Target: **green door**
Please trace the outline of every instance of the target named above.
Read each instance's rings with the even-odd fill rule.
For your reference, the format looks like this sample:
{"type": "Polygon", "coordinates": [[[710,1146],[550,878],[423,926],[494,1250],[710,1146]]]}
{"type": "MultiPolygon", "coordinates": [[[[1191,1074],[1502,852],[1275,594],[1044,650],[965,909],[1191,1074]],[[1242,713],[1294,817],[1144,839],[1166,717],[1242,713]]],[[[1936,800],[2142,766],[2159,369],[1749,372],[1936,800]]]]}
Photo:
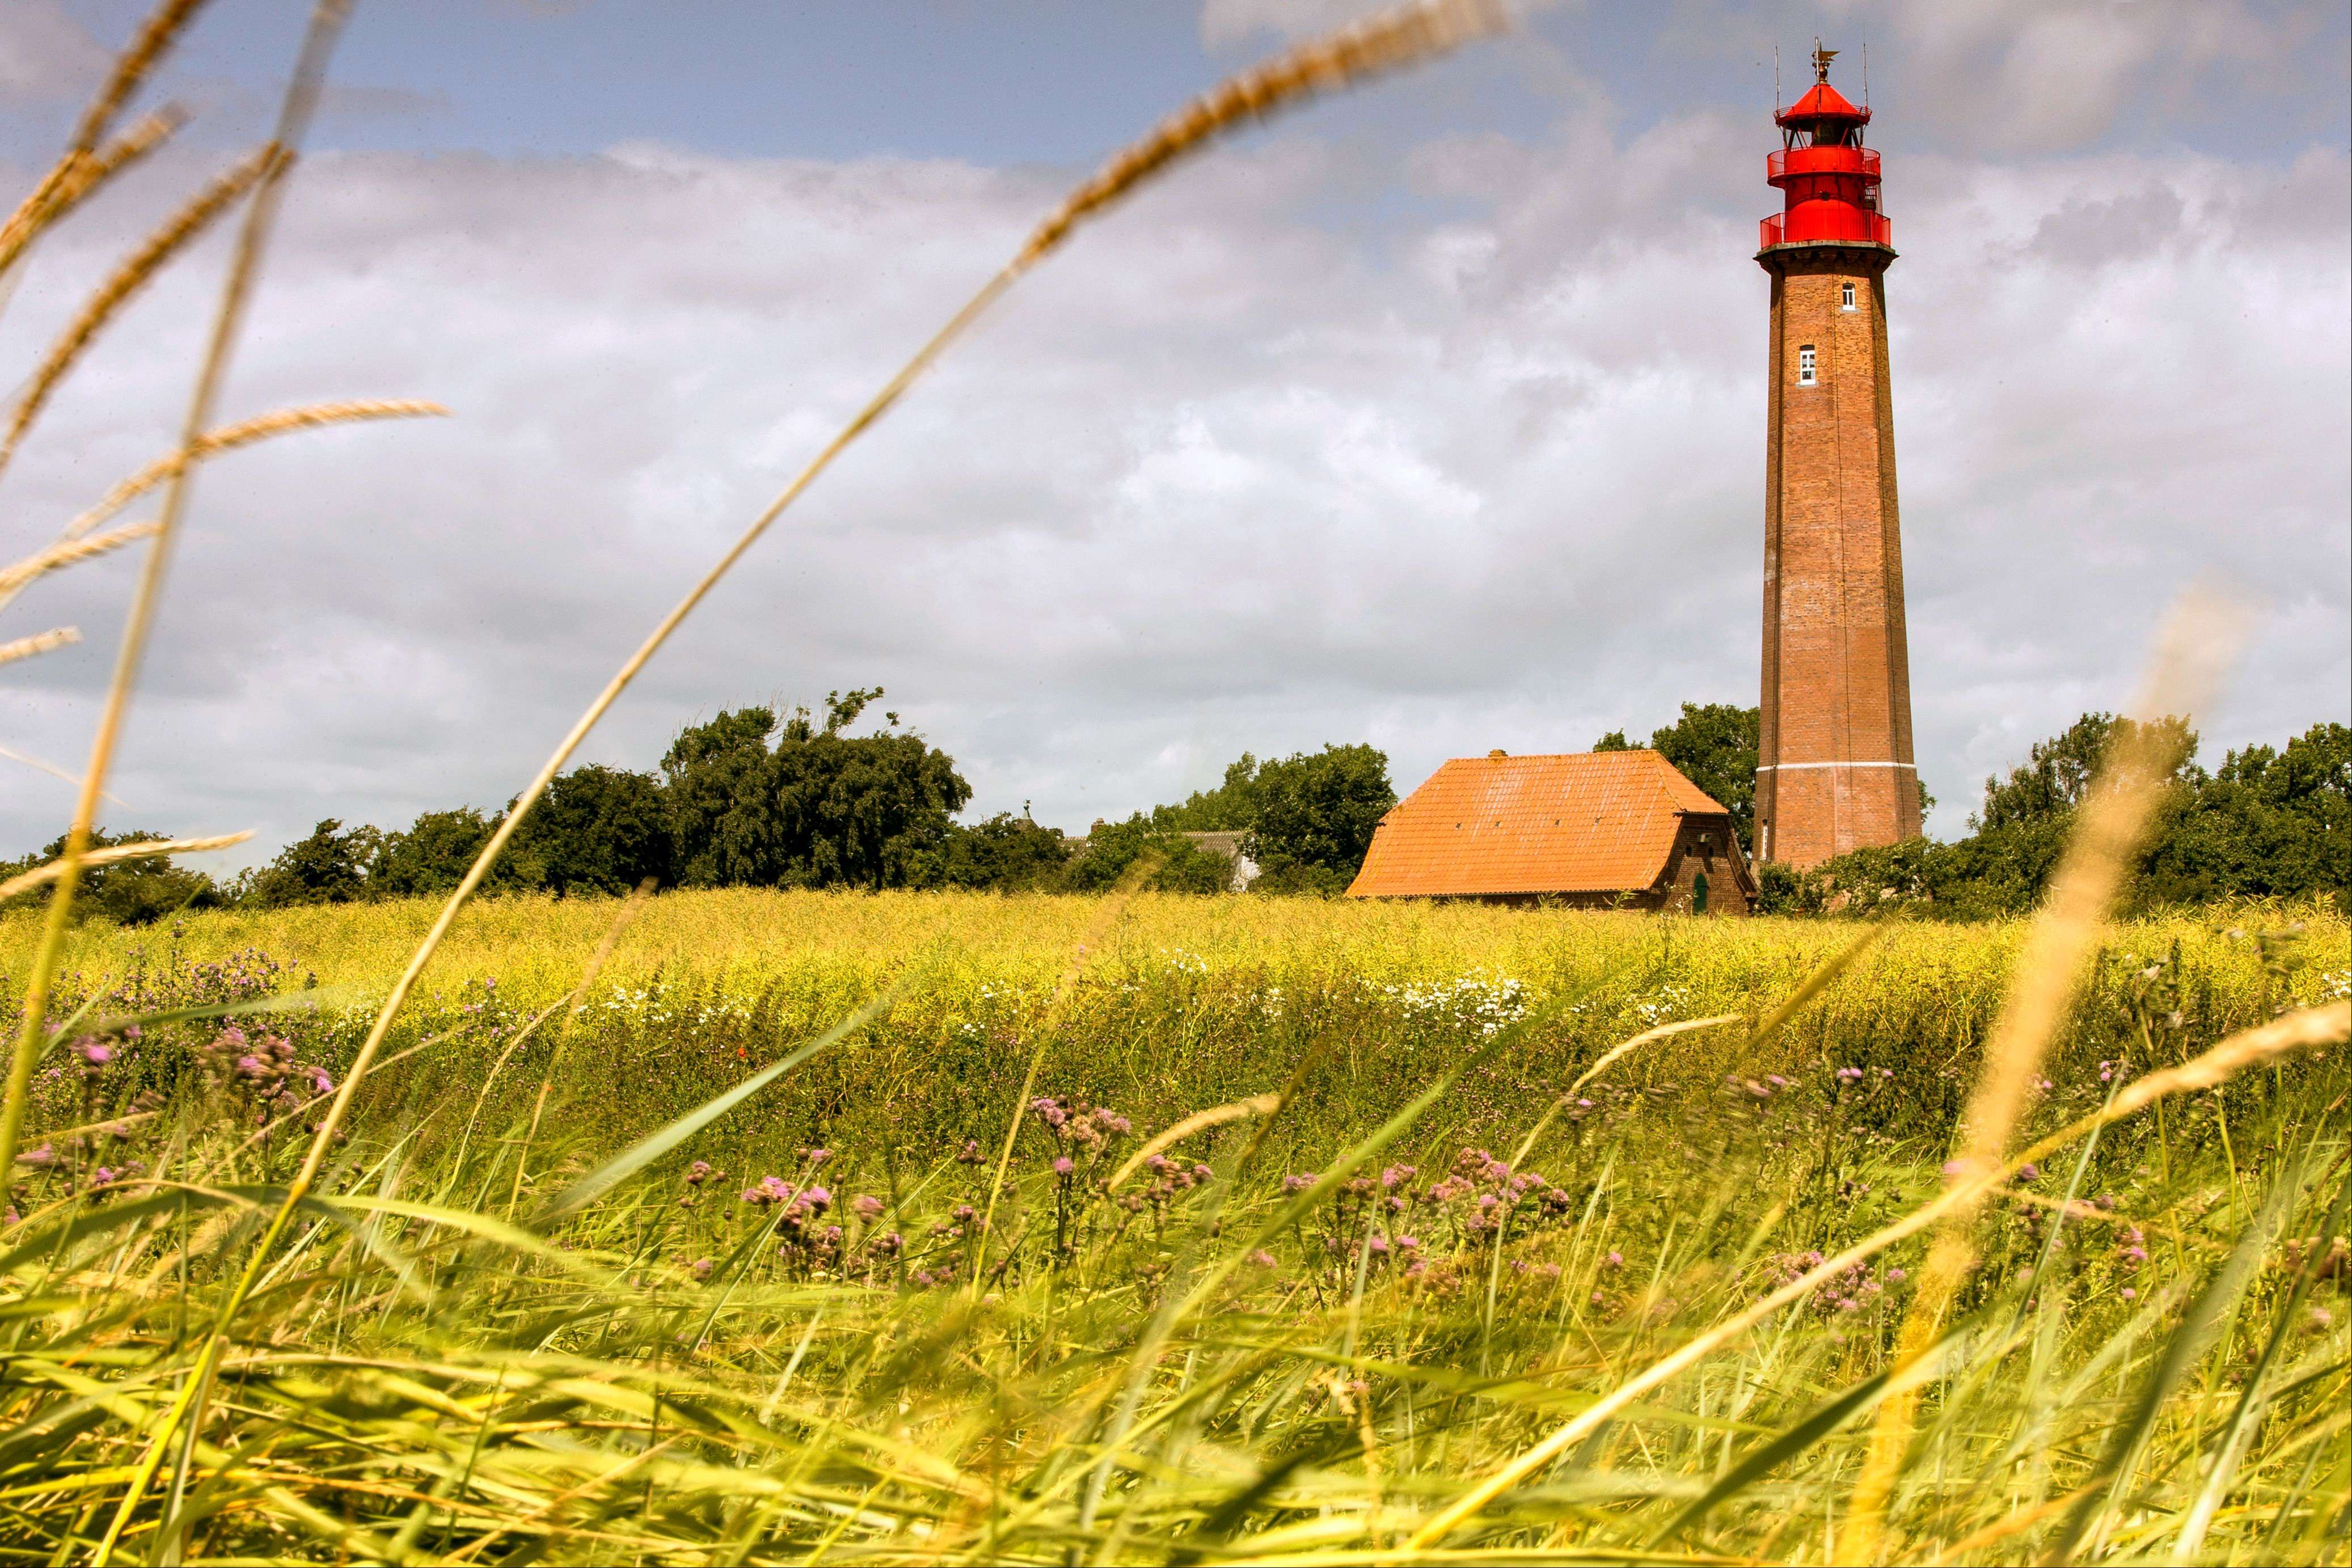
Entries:
{"type": "Polygon", "coordinates": [[[1694,915],[1704,915],[1707,912],[1709,889],[1708,877],[1703,870],[1695,877],[1692,908],[1694,915]]]}

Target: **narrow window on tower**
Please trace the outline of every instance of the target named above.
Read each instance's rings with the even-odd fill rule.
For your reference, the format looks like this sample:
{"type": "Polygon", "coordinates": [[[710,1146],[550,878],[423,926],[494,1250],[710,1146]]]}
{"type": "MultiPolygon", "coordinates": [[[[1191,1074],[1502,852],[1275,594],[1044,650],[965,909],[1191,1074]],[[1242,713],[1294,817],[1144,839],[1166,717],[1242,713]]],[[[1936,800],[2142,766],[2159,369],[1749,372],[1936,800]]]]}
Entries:
{"type": "Polygon", "coordinates": [[[1857,308],[1856,287],[1854,283],[1848,281],[1842,285],[1842,308],[1849,312],[1857,308]]]}
{"type": "Polygon", "coordinates": [[[1811,386],[1816,384],[1816,350],[1812,345],[1803,345],[1799,351],[1798,384],[1801,386],[1811,386]]]}

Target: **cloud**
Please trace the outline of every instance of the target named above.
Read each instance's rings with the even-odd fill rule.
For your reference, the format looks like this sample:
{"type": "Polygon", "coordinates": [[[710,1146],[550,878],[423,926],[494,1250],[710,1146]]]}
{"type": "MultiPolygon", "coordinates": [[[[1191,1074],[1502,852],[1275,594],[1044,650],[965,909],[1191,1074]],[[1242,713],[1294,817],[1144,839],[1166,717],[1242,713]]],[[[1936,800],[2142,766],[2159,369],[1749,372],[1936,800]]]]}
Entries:
{"type": "Polygon", "coordinates": [[[1213,47],[1222,47],[1270,35],[1288,41],[1316,36],[1359,20],[1382,8],[1381,0],[1203,0],[1199,28],[1203,43],[1213,47]]]}
{"type": "Polygon", "coordinates": [[[0,10],[0,108],[48,104],[80,98],[100,77],[111,57],[83,26],[71,19],[55,0],[12,0],[0,10]]]}
{"type": "MultiPolygon", "coordinates": [[[[1073,828],[1213,782],[1231,757],[1372,738],[1408,789],[1449,754],[1581,748],[1604,730],[1664,723],[1679,700],[1755,700],[1761,518],[1765,279],[1753,264],[1753,129],[1696,113],[1627,133],[1578,112],[1538,141],[1475,138],[1421,149],[1404,176],[1435,213],[1363,230],[1318,220],[1313,197],[1370,173],[1307,131],[1226,152],[1145,193],[1040,270],[791,513],[702,608],[590,745],[587,758],[648,767],[677,724],[723,706],[866,683],[961,760],[984,811],[1021,805],[1073,828]]],[[[578,160],[345,153],[304,166],[233,378],[226,416],[315,398],[435,396],[454,419],[301,436],[221,461],[200,482],[117,786],[140,825],[295,835],[327,815],[395,824],[429,807],[503,802],[650,624],[867,392],[1005,256],[1057,193],[1042,172],[930,162],[752,162],[633,146],[578,160]]],[[[1956,827],[1976,779],[2085,709],[2122,703],[2167,599],[2200,573],[2231,576],[2268,608],[2266,629],[2207,740],[2271,739],[2344,710],[2352,639],[2346,158],[2320,150],[2286,167],[2107,153],[2013,163],[1952,156],[1889,161],[1898,246],[1890,305],[1921,764],[1956,827]]],[[[0,488],[13,549],[164,445],[219,263],[215,246],[135,306],[0,488]]],[[[0,673],[0,743],[79,766],[131,563],[83,567],[17,601],[0,636],[77,621],[89,642],[0,673]]],[[[57,237],[0,322],[0,361],[23,364],[187,166],[174,163],[57,237]]],[[[71,800],[63,784],[16,772],[0,796],[0,846],[51,837],[71,800]]]]}
{"type": "Polygon", "coordinates": [[[2232,0],[1983,0],[1963,6],[1926,0],[1906,0],[1889,10],[1896,42],[1920,107],[1947,123],[1968,123],[1981,146],[2029,152],[2069,149],[2100,137],[2132,100],[2149,92],[2178,108],[2214,74],[2260,83],[2287,63],[2321,13],[2315,5],[2255,7],[2232,0]]]}

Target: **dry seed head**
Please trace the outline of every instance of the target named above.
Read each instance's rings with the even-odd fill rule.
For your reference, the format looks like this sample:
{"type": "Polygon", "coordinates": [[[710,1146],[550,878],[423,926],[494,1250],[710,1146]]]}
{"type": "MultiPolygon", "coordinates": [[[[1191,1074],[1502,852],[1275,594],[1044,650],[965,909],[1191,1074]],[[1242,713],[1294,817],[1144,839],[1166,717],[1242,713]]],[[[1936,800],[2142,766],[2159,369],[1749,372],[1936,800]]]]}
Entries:
{"type": "MultiPolygon", "coordinates": [[[[1982,1177],[1999,1168],[2051,1040],[2073,1005],[2083,965],[2101,937],[2107,916],[2149,831],[2178,758],[2159,726],[2142,723],[2111,751],[2076,821],[2042,905],[2031,927],[1965,1111],[1952,1182],[1979,1195],[1957,1207],[1937,1238],[1899,1334],[1896,1363],[1907,1367],[1925,1354],[1933,1328],[1977,1257],[1970,1222],[1984,1195],[1982,1177]]],[[[2151,720],[2169,712],[2196,713],[2208,702],[2240,640],[2233,609],[2207,594],[2190,594],[2178,606],[2165,627],[2135,711],[2151,720]]],[[[1851,1561],[1876,1561],[1884,1519],[1912,1432],[1916,1406],[1913,1395],[1902,1392],[1882,1402],[1874,1413],[1864,1463],[1853,1493],[1846,1535],[1851,1561]]],[[[2225,1061],[2218,1046],[2207,1061],[2225,1061]]]]}
{"type": "Polygon", "coordinates": [[[130,44],[118,55],[112,75],[84,112],[72,146],[76,152],[86,153],[97,146],[116,116],[163,57],[206,0],[162,0],[130,44]]]}
{"type": "Polygon", "coordinates": [[[0,643],[0,665],[37,655],[79,642],[81,636],[77,627],[60,627],[5,643],[0,643]]]}
{"type": "MultiPolygon", "coordinates": [[[[249,830],[224,835],[131,843],[89,851],[79,858],[84,868],[131,861],[223,849],[246,841],[255,835],[249,830]]],[[[62,857],[0,883],[0,901],[12,897],[57,879],[62,873],[67,862],[62,857]]]]}
{"type": "MultiPolygon", "coordinates": [[[[1958,1156],[1986,1166],[2000,1160],[2050,1041],[2070,1007],[2083,963],[2095,946],[2178,763],[2166,733],[2154,723],[2137,725],[2107,758],[2078,820],[2018,964],[2016,982],[1995,1025],[1964,1120],[1969,1139],[1958,1156]]],[[[2136,711],[2149,720],[2168,712],[2195,713],[2206,706],[2240,641],[2231,608],[2204,595],[2191,595],[2179,605],[2166,625],[2136,711]]]]}
{"type": "Polygon", "coordinates": [[[126,133],[95,153],[68,152],[0,227],[0,275],[5,275],[40,232],[61,219],[100,185],[145,155],[179,129],[185,116],[173,105],[146,115],[126,133]]]}
{"type": "MultiPolygon", "coordinates": [[[[438,403],[419,400],[364,400],[317,404],[279,411],[209,432],[198,440],[193,455],[201,459],[292,431],[374,420],[446,415],[449,410],[438,403]]],[[[171,477],[182,465],[179,453],[157,459],[111,488],[96,505],[76,517],[61,533],[61,538],[76,538],[106,520],[131,500],[171,477]]]]}
{"type": "Polygon", "coordinates": [[[91,340],[134,292],[284,156],[274,145],[264,148],[206,185],[127,258],[92,296],[43,360],[18,404],[5,440],[0,442],[0,468],[4,468],[51,392],[91,340]]]}
{"type": "Polygon", "coordinates": [[[1316,95],[1345,88],[1368,77],[1404,67],[1505,29],[1510,18],[1499,0],[1423,0],[1374,16],[1231,78],[1168,118],[1141,141],[1118,152],[1095,177],[1079,187],[1036,229],[1013,265],[1016,270],[1031,264],[1062,242],[1076,225],[1177,160],[1239,123],[1261,120],[1316,95]]]}
{"type": "Polygon", "coordinates": [[[12,565],[0,569],[0,601],[4,601],[32,581],[48,572],[99,556],[157,533],[161,526],[153,520],[126,526],[87,539],[58,542],[12,565]]]}

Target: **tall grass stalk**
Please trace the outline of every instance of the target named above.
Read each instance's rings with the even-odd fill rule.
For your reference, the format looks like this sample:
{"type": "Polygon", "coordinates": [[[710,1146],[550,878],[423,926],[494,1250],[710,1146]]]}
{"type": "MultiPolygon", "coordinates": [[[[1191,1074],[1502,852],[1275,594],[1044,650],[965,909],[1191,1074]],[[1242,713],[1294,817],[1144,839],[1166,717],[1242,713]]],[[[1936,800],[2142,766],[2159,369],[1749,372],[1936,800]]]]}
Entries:
{"type": "MultiPolygon", "coordinates": [[[[2106,758],[2037,915],[1962,1122],[1955,1157],[1956,1183],[2000,1162],[2089,956],[2155,817],[2164,788],[2180,760],[2159,721],[2168,715],[2202,712],[2215,692],[2238,643],[2232,613],[2216,600],[2196,595],[2176,608],[2163,632],[2134,712],[2144,721],[2106,758]]],[[[1880,1559],[1884,1513],[1910,1437],[1916,1385],[1908,1385],[1877,1406],[1868,1458],[1842,1532],[1845,1563],[1866,1565],[1880,1559]]],[[[1976,1258],[1971,1202],[1956,1207],[1937,1235],[1905,1324],[1897,1367],[1926,1354],[1938,1322],[1976,1258]]]]}

